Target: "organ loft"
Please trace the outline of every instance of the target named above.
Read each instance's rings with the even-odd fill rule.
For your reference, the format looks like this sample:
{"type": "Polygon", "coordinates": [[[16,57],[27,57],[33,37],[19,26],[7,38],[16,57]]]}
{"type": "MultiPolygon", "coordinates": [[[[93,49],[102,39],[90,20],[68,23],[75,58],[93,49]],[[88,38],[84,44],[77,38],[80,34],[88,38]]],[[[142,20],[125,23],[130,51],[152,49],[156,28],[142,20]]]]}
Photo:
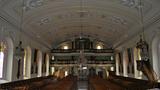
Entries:
{"type": "Polygon", "coordinates": [[[160,0],[0,0],[0,90],[159,90],[160,88],[160,35],[160,9],[160,0]]]}

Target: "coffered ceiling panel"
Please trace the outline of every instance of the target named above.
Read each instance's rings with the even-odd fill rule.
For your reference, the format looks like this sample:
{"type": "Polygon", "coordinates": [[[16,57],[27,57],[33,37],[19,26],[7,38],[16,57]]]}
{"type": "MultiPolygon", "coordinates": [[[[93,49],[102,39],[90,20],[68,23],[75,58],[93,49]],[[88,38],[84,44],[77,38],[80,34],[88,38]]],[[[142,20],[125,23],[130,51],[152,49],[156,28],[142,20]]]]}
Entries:
{"type": "MultiPolygon", "coordinates": [[[[141,30],[136,28],[140,27],[139,3],[139,0],[24,0],[25,4],[24,9],[23,7],[24,12],[23,23],[23,31],[42,41],[46,43],[52,47],[54,45],[66,40],[81,36],[97,39],[104,41],[107,44],[111,46],[117,43],[117,41],[122,41],[136,34],[141,30]]],[[[0,0],[1,5],[2,9],[1,11],[7,15],[5,16],[9,16],[13,18],[13,20],[9,20],[16,25],[19,25],[20,18],[23,5],[22,4],[22,0],[0,0]],[[1,2],[5,2],[6,3],[1,3],[1,2]],[[15,21],[16,19],[16,22],[12,22],[15,21]]],[[[147,21],[151,21],[155,15],[159,14],[160,9],[159,7],[160,1],[158,0],[142,0],[143,4],[143,8],[144,20],[147,21]]]]}

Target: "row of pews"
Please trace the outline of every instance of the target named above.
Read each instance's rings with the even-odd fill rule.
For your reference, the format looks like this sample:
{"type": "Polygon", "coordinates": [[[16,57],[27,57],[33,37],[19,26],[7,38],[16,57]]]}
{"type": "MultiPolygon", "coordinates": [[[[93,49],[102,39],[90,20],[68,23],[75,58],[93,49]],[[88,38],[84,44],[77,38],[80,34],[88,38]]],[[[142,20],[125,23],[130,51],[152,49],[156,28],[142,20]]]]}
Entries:
{"type": "Polygon", "coordinates": [[[47,85],[40,89],[41,90],[77,90],[77,77],[73,76],[70,76],[66,77],[55,83],[54,82],[54,86],[52,83],[47,85]]]}
{"type": "Polygon", "coordinates": [[[109,79],[103,79],[97,76],[90,77],[89,80],[89,89],[87,90],[145,90],[157,88],[160,88],[160,84],[156,82],[150,82],[146,80],[141,80],[132,78],[119,76],[113,75],[113,76],[111,75],[107,78],[109,79]]]}
{"type": "Polygon", "coordinates": [[[87,90],[123,90],[123,87],[119,85],[117,85],[107,80],[103,79],[98,76],[93,76],[95,77],[90,77],[89,80],[89,87],[88,85],[89,89],[87,90]]]}
{"type": "Polygon", "coordinates": [[[0,84],[0,90],[76,90],[77,88],[77,83],[74,82],[77,82],[77,78],[74,76],[70,76],[72,75],[65,77],[61,79],[56,77],[50,76],[44,77],[34,78],[26,80],[17,81],[8,83],[0,84]]]}

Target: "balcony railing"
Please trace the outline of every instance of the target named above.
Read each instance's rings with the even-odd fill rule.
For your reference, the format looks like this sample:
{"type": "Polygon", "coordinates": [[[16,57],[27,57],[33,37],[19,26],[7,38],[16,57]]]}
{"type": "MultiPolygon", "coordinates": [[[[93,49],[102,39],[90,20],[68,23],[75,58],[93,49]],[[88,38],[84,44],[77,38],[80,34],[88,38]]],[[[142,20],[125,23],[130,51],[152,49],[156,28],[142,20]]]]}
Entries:
{"type": "MultiPolygon", "coordinates": [[[[89,60],[88,59],[87,64],[114,64],[114,61],[109,61],[105,60],[107,61],[103,60],[98,60],[100,61],[94,60],[89,60]]],[[[67,60],[63,61],[59,60],[60,61],[52,61],[49,63],[54,64],[77,64],[78,62],[79,61],[71,60],[67,60]]]]}
{"type": "MultiPolygon", "coordinates": [[[[114,52],[113,49],[86,49],[85,48],[84,53],[113,53],[114,52]]],[[[52,48],[51,53],[80,53],[80,50],[76,49],[66,49],[68,50],[62,49],[53,49],[52,48]]]]}

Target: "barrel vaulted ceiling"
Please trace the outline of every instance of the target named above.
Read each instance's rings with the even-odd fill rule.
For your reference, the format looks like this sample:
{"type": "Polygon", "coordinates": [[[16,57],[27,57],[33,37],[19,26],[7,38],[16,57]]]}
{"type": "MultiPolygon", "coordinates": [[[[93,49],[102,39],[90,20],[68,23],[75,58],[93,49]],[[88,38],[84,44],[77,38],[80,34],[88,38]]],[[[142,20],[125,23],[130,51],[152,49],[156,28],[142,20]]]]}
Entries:
{"type": "MultiPolygon", "coordinates": [[[[25,2],[23,22],[23,32],[33,37],[37,40],[44,43],[50,47],[63,41],[71,39],[82,36],[103,41],[107,44],[111,46],[112,46],[125,40],[128,38],[130,38],[140,32],[140,17],[138,9],[140,7],[139,2],[139,0],[24,0],[25,2]]],[[[0,15],[7,19],[16,26],[18,27],[19,25],[20,18],[21,16],[22,0],[0,0],[0,11],[1,9],[0,15]]],[[[160,0],[142,0],[143,4],[143,10],[145,25],[154,22],[155,19],[159,18],[160,13],[160,0]]]]}

